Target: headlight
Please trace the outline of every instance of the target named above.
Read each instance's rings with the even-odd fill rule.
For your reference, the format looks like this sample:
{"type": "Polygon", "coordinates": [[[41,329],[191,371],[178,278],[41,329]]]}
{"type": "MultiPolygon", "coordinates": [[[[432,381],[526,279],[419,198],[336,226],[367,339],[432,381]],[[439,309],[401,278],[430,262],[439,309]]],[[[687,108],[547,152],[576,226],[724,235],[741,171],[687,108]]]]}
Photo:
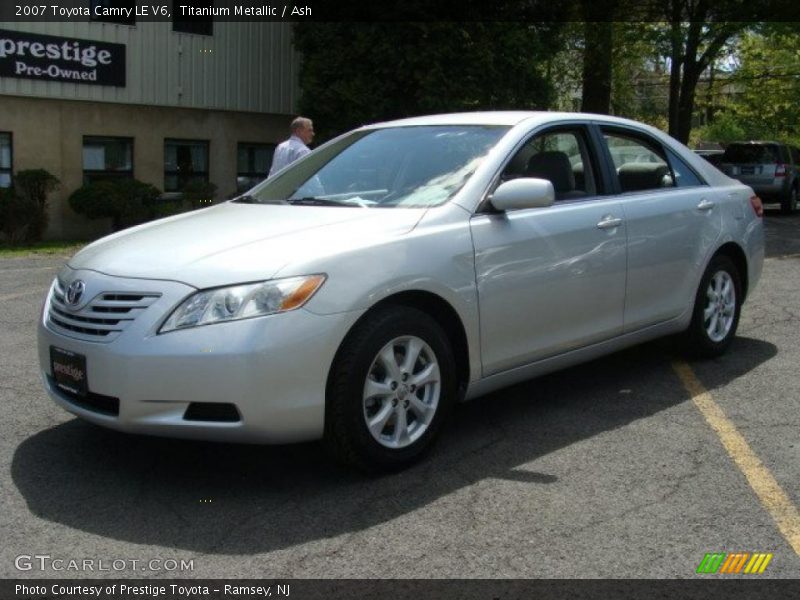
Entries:
{"type": "Polygon", "coordinates": [[[300,307],[308,301],[325,281],[325,275],[310,275],[200,291],[190,296],[175,309],[160,329],[159,333],[209,324],[237,320],[289,311],[300,307]]]}

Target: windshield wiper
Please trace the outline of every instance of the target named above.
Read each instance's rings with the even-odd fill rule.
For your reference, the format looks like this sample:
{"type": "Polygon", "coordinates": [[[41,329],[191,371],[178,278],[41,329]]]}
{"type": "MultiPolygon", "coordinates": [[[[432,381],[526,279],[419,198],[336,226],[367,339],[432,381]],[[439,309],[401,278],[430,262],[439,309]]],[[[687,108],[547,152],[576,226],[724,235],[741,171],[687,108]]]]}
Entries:
{"type": "Polygon", "coordinates": [[[283,200],[265,200],[259,199],[253,196],[247,194],[237,197],[231,201],[235,203],[252,204],[286,204],[287,202],[283,200]]]}
{"type": "Polygon", "coordinates": [[[348,203],[343,201],[320,197],[314,197],[309,196],[300,198],[290,199],[287,202],[293,205],[326,206],[335,206],[339,207],[344,206],[354,206],[354,204],[348,203]]]}

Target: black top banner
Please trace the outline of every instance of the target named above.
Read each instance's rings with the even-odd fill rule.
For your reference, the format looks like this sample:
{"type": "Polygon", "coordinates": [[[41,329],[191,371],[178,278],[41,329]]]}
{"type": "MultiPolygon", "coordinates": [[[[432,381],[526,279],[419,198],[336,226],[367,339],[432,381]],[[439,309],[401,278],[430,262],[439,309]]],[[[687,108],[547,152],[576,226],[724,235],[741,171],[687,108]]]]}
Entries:
{"type": "Polygon", "coordinates": [[[700,21],[707,20],[737,22],[800,21],[800,4],[794,0],[717,0],[701,3],[678,0],[593,0],[589,2],[560,2],[552,0],[453,0],[390,0],[370,3],[362,0],[40,0],[4,0],[0,5],[0,21],[20,22],[24,21],[99,22],[133,26],[140,22],[197,20],[232,21],[354,22],[495,21],[515,22],[520,21],[546,22],[559,21],[625,21],[662,22],[674,19],[678,10],[682,21],[700,21]]]}
{"type": "Polygon", "coordinates": [[[37,80],[123,87],[126,85],[126,45],[5,30],[0,29],[0,77],[24,78],[37,80]]]}

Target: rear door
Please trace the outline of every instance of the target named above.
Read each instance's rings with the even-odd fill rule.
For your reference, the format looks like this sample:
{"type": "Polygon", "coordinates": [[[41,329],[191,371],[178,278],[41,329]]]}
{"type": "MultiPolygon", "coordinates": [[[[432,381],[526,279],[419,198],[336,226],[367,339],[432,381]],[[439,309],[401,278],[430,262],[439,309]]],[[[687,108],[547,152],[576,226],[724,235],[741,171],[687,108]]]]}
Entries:
{"type": "Polygon", "coordinates": [[[623,127],[602,126],[601,131],[616,172],[616,183],[628,233],[628,268],[624,324],[625,333],[677,317],[692,307],[700,274],[721,232],[722,225],[721,206],[723,195],[709,186],[680,158],[647,133],[623,127]],[[627,148],[626,152],[619,152],[616,148],[627,148]],[[634,156],[630,162],[625,156],[634,156]]]}

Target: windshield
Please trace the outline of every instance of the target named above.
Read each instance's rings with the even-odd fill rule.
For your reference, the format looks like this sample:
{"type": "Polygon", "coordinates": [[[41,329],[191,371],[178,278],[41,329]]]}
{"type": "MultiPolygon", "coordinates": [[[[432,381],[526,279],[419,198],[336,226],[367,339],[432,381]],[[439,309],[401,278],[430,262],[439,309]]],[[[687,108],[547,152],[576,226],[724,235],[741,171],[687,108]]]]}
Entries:
{"type": "Polygon", "coordinates": [[[294,204],[376,207],[428,207],[444,203],[458,191],[475,171],[486,154],[507,131],[507,127],[485,126],[417,126],[358,131],[317,150],[306,158],[251,190],[241,201],[260,203],[288,202],[294,204]]]}

